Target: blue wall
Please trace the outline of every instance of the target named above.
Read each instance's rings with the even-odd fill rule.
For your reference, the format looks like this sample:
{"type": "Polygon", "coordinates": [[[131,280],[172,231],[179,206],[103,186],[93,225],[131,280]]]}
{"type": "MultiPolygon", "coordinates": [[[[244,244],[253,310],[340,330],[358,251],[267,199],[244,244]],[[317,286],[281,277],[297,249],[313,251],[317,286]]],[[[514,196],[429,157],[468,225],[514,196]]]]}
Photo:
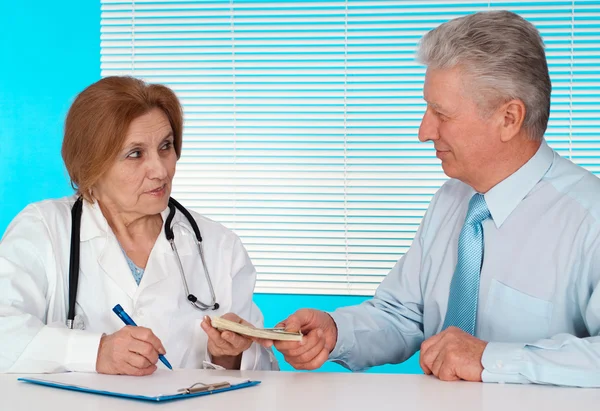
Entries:
{"type": "Polygon", "coordinates": [[[46,198],[63,196],[72,193],[60,154],[63,122],[67,111],[76,94],[88,85],[100,78],[100,0],[63,0],[59,1],[33,0],[25,2],[9,0],[0,0],[0,117],[0,200],[0,234],[4,231],[9,222],[28,203],[46,198]]]}
{"type": "MultiPolygon", "coordinates": [[[[78,92],[100,78],[100,0],[62,0],[54,3],[44,0],[32,0],[20,3],[13,0],[0,0],[0,55],[3,59],[0,68],[0,172],[3,177],[0,181],[0,234],[15,215],[30,202],[72,194],[60,154],[64,118],[71,103],[78,92]]],[[[330,311],[338,307],[363,302],[365,297],[285,295],[258,294],[254,299],[264,313],[266,326],[272,326],[300,308],[310,307],[330,311]]],[[[375,367],[369,372],[396,372],[419,373],[418,359],[414,357],[403,364],[375,367]]],[[[328,363],[320,371],[345,371],[340,365],[328,363]]],[[[283,370],[291,370],[280,354],[276,352],[283,370]]]]}

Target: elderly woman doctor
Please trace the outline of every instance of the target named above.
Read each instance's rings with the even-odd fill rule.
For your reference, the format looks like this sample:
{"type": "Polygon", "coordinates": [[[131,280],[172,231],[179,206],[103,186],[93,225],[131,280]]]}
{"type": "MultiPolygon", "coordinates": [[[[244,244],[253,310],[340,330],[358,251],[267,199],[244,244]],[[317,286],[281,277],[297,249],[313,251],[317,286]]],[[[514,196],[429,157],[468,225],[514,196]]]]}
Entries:
{"type": "Polygon", "coordinates": [[[239,335],[214,329],[205,315],[223,315],[228,319],[262,326],[263,316],[252,301],[256,272],[239,238],[223,226],[193,212],[187,216],[170,200],[171,186],[182,144],[182,110],[176,95],[165,86],[148,84],[130,77],[107,77],[88,87],[74,101],[66,120],[62,156],[78,195],[57,200],[49,200],[29,205],[11,222],[0,244],[0,372],[36,373],[43,372],[83,371],[113,374],[148,375],[164,365],[157,363],[159,354],[164,354],[174,368],[204,368],[216,365],[231,369],[278,369],[271,351],[239,335]],[[111,309],[119,303],[139,327],[125,326],[111,309]],[[197,244],[193,222],[198,226],[202,247],[197,244]]]}

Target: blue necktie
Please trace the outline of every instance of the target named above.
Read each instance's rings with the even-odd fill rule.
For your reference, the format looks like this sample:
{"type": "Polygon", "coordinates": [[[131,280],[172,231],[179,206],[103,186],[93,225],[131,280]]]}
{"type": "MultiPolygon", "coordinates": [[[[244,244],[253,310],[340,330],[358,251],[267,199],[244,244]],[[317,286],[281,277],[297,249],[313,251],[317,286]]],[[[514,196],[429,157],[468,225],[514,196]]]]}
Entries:
{"type": "Polygon", "coordinates": [[[455,326],[474,336],[480,279],[480,273],[483,257],[483,231],[482,222],[491,216],[483,195],[475,194],[470,201],[468,210],[463,227],[460,233],[458,245],[458,260],[455,272],[451,280],[448,306],[443,328],[455,326]]]}

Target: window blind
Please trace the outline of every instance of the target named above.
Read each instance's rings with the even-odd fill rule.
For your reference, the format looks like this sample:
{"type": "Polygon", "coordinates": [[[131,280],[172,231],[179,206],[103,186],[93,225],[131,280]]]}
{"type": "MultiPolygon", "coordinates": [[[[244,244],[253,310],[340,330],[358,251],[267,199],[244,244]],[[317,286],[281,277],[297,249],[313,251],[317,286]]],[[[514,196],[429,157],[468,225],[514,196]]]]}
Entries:
{"type": "Polygon", "coordinates": [[[140,1],[102,0],[101,35],[101,76],[128,74],[169,86],[177,93],[185,109],[185,126],[183,150],[174,182],[173,195],[192,209],[233,229],[242,239],[258,271],[256,292],[370,295],[398,259],[407,251],[430,200],[446,179],[431,144],[419,144],[416,133],[425,109],[422,93],[424,70],[414,59],[417,42],[427,31],[450,19],[481,10],[510,9],[537,25],[546,43],[553,88],[551,118],[546,137],[550,145],[566,157],[596,173],[600,173],[600,1],[428,1],[140,1]]]}

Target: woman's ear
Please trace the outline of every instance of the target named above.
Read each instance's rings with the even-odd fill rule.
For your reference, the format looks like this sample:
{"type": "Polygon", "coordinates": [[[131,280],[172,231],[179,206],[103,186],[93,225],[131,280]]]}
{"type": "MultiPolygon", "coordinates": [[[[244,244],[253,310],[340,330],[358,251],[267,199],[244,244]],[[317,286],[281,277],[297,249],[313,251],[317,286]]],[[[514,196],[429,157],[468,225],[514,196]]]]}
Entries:
{"type": "Polygon", "coordinates": [[[502,105],[499,112],[501,119],[500,130],[501,142],[508,142],[522,131],[522,127],[526,112],[525,104],[520,99],[513,99],[502,105]]]}
{"type": "Polygon", "coordinates": [[[87,196],[83,196],[92,204],[94,204],[96,200],[95,196],[94,198],[93,187],[90,187],[88,191],[87,196]]]}

